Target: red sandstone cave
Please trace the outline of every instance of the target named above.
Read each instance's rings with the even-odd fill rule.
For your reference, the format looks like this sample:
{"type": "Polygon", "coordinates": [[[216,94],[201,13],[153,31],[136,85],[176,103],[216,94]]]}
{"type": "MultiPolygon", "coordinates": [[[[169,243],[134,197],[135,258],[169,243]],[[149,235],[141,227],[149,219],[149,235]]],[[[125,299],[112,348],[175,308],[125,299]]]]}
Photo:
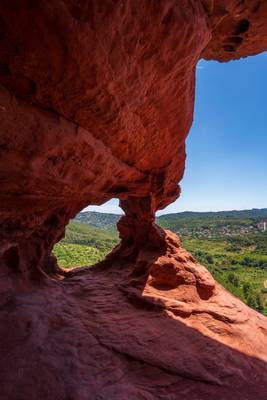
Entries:
{"type": "Polygon", "coordinates": [[[155,213],[179,197],[179,183],[183,175],[185,160],[185,140],[192,123],[196,65],[199,59],[226,61],[267,51],[267,0],[1,0],[0,5],[0,252],[0,400],[11,400],[267,400],[267,319],[248,307],[218,284],[204,267],[179,245],[179,237],[154,225],[155,213]],[[68,220],[88,204],[101,204],[114,197],[118,198],[125,213],[118,224],[121,242],[105,260],[93,269],[87,268],[67,273],[61,270],[51,252],[54,244],[61,239],[68,220]]]}

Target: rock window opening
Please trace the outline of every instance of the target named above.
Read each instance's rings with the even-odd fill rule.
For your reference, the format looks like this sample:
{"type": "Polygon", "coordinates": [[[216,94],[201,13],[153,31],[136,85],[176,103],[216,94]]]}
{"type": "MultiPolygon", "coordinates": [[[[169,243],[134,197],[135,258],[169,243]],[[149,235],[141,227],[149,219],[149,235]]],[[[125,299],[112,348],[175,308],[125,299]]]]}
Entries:
{"type": "Polygon", "coordinates": [[[54,246],[53,253],[57,258],[58,264],[61,268],[67,269],[71,269],[83,266],[91,266],[103,260],[106,256],[119,242],[119,238],[116,225],[121,216],[119,207],[114,206],[113,209],[116,213],[107,212],[115,201],[113,200],[101,206],[96,206],[88,207],[82,210],[70,221],[66,228],[64,238],[54,246]]]}

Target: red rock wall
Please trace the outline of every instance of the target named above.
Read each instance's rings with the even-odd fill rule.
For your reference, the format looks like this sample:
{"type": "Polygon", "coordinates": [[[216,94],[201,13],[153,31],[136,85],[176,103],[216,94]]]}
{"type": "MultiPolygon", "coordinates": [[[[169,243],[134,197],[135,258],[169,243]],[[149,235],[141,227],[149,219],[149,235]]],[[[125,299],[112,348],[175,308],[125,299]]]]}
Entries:
{"type": "Polygon", "coordinates": [[[47,252],[61,236],[67,221],[85,205],[102,203],[115,196],[125,201],[134,197],[151,199],[152,213],[175,200],[179,194],[178,184],[183,175],[185,159],[185,139],[192,123],[195,81],[195,66],[200,57],[226,60],[260,52],[267,48],[265,21],[267,10],[265,1],[210,0],[154,1],[143,0],[113,1],[84,0],[80,1],[58,1],[2,0],[0,7],[0,51],[1,115],[0,147],[1,207],[0,221],[2,226],[1,238],[4,243],[12,237],[15,243],[18,237],[45,236],[47,252]]]}
{"type": "Polygon", "coordinates": [[[248,308],[218,285],[206,270],[181,248],[178,239],[154,224],[155,211],[164,207],[179,196],[179,184],[185,168],[185,140],[193,120],[196,63],[201,57],[225,61],[259,53],[267,49],[267,3],[263,0],[35,0],[1,0],[0,7],[0,293],[0,366],[1,400],[34,400],[167,399],[233,399],[266,400],[267,320],[248,308]],[[104,262],[94,269],[66,274],[58,268],[50,250],[63,235],[69,219],[88,204],[101,204],[116,196],[126,214],[118,224],[121,243],[104,262]]]}

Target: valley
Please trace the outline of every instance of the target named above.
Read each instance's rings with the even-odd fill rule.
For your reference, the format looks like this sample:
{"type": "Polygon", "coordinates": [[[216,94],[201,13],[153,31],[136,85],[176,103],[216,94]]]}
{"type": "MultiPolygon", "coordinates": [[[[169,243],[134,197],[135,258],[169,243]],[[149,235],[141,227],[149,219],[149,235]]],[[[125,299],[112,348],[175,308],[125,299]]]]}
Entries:
{"type": "MultiPolygon", "coordinates": [[[[196,213],[190,212],[164,215],[157,218],[157,223],[164,228],[171,230],[179,235],[183,247],[190,251],[195,258],[202,264],[207,267],[217,281],[247,304],[267,316],[267,232],[262,230],[260,224],[267,216],[267,209],[260,210],[251,210],[210,213],[196,213]]],[[[54,247],[54,252],[61,267],[69,269],[81,266],[92,265],[102,260],[119,241],[116,225],[121,215],[92,212],[81,212],[68,225],[64,239],[54,247]]]]}

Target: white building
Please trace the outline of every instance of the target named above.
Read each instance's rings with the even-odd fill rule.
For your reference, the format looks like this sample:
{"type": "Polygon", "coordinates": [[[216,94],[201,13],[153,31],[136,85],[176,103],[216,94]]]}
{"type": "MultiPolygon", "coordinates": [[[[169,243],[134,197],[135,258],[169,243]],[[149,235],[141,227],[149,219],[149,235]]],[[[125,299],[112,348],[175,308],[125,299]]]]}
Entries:
{"type": "Polygon", "coordinates": [[[267,219],[263,219],[265,220],[261,220],[257,225],[258,229],[264,232],[265,231],[267,230],[267,219]]]}

